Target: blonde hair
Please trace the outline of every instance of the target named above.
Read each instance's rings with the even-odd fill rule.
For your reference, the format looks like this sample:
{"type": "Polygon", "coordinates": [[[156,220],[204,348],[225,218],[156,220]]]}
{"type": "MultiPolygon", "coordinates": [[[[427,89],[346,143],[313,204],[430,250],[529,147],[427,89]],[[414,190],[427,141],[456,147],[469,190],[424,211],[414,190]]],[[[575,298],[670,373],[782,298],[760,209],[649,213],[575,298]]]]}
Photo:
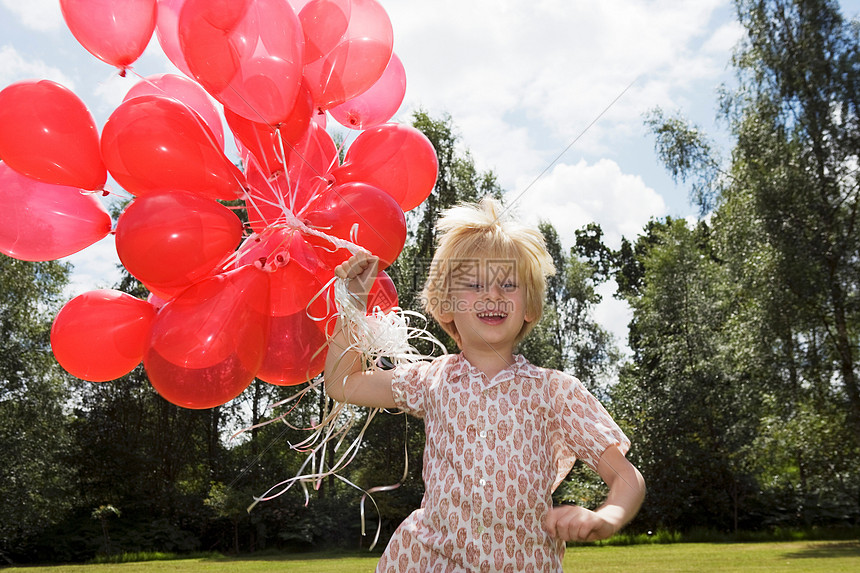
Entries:
{"type": "Polygon", "coordinates": [[[525,314],[532,319],[525,322],[515,342],[521,341],[541,318],[546,290],[546,278],[555,274],[554,264],[546,248],[544,237],[537,229],[526,226],[510,218],[497,200],[486,196],[478,203],[464,203],[446,210],[437,222],[437,248],[430,266],[429,274],[421,295],[424,308],[459,344],[459,338],[453,321],[444,322],[440,319],[444,313],[446,303],[451,303],[452,277],[461,265],[478,260],[507,261],[513,262],[517,271],[519,285],[525,290],[525,314]]]}

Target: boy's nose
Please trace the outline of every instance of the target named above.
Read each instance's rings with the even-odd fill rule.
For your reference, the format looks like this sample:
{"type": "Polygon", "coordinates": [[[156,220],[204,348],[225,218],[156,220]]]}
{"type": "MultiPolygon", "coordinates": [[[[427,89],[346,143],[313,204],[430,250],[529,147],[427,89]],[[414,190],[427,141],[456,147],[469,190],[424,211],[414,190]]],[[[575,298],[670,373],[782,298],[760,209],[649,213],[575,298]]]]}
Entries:
{"type": "Polygon", "coordinates": [[[488,289],[488,294],[495,298],[500,298],[504,293],[504,291],[499,284],[495,283],[491,283],[488,289]]]}

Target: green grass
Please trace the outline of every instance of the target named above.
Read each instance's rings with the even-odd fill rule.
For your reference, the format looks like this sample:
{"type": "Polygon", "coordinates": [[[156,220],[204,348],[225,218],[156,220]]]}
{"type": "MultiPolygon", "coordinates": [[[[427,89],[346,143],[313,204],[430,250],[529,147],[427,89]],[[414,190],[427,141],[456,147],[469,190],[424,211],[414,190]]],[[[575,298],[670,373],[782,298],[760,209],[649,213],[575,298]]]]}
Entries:
{"type": "MultiPolygon", "coordinates": [[[[743,543],[688,543],[612,546],[584,546],[568,548],[565,559],[565,571],[590,573],[621,572],[653,573],[710,572],[860,572],[860,540],[847,541],[814,541],[743,543]]],[[[183,573],[199,573],[211,571],[246,573],[283,571],[293,573],[372,573],[379,556],[364,554],[335,555],[315,553],[311,554],[233,558],[214,556],[172,560],[158,560],[142,562],[17,568],[6,568],[3,572],[40,573],[152,573],[160,571],[183,573]]]]}

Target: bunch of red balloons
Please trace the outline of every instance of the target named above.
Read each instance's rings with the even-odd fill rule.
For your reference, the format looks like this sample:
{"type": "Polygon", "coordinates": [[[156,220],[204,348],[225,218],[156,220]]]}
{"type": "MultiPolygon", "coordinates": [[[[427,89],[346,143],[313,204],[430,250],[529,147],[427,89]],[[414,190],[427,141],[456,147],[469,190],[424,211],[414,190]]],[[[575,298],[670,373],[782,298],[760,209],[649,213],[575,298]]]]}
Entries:
{"type": "MultiPolygon", "coordinates": [[[[257,377],[274,385],[298,385],[323,371],[327,328],[335,311],[329,286],[335,266],[361,248],[380,257],[383,268],[395,260],[406,242],[405,212],[424,202],[434,186],[439,166],[431,142],[413,127],[389,122],[404,98],[404,68],[393,51],[393,32],[388,16],[377,0],[60,0],[63,16],[76,39],[91,53],[125,73],[156,34],[164,53],[184,73],[152,76],[137,83],[99,131],[85,104],[70,90],[49,80],[20,81],[0,92],[0,252],[22,260],[53,260],[76,252],[115,232],[117,253],[124,267],[151,291],[147,301],[110,289],[87,292],[69,301],[57,315],[50,336],[55,357],[66,370],[84,380],[105,381],[123,377],[142,361],[152,384],[165,399],[186,408],[210,408],[235,398],[257,377]],[[114,224],[101,202],[108,174],[134,197],[114,224]],[[338,149],[325,127],[327,116],[358,133],[340,163],[338,149]],[[241,154],[241,170],[226,156],[220,107],[241,154]],[[244,226],[233,209],[218,201],[243,201],[250,222],[244,226]]],[[[397,294],[390,279],[381,271],[371,300],[384,312],[397,304],[397,294]]]]}

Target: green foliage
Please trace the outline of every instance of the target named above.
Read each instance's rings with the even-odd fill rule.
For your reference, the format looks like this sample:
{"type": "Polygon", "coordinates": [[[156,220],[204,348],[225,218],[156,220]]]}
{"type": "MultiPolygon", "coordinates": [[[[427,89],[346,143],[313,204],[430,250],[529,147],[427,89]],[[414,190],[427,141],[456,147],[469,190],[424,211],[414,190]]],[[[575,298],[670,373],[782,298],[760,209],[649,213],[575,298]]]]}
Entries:
{"type": "Polygon", "coordinates": [[[721,108],[736,140],[729,166],[724,166],[703,134],[683,120],[654,111],[647,122],[656,136],[658,153],[677,180],[690,182],[699,206],[710,209],[710,224],[691,231],[677,221],[652,222],[634,246],[626,241],[618,255],[620,290],[635,312],[629,339],[635,355],[614,392],[626,423],[644,429],[640,443],[651,451],[634,450],[651,487],[641,520],[677,527],[808,526],[818,524],[856,524],[860,516],[860,468],[857,463],[860,434],[860,392],[857,363],[860,344],[860,241],[856,228],[860,196],[857,167],[860,129],[857,102],[860,62],[858,27],[842,20],[837,2],[818,0],[737,0],[738,18],[746,33],[734,59],[739,81],[735,91],[723,90],[721,108]]]}
{"type": "Polygon", "coordinates": [[[63,287],[67,284],[68,267],[54,262],[36,263],[19,261],[2,256],[0,260],[0,442],[3,452],[3,461],[0,467],[0,557],[16,554],[27,545],[28,540],[64,517],[74,502],[76,495],[71,483],[71,471],[64,461],[70,448],[65,402],[68,396],[62,376],[49,350],[49,329],[52,316],[58,310],[63,287]]]}
{"type": "Polygon", "coordinates": [[[732,304],[723,291],[723,268],[713,259],[709,228],[703,223],[691,230],[683,220],[668,220],[663,224],[650,225],[651,236],[642,238],[638,250],[644,274],[640,288],[626,295],[634,314],[630,338],[633,362],[623,369],[620,381],[612,390],[612,406],[636,438],[631,457],[644,474],[649,485],[648,501],[639,520],[653,527],[688,528],[705,522],[713,527],[737,529],[738,510],[744,498],[752,494],[752,483],[736,452],[754,436],[756,420],[745,417],[743,409],[737,406],[755,398],[736,385],[721,355],[722,329],[732,304]]]}

